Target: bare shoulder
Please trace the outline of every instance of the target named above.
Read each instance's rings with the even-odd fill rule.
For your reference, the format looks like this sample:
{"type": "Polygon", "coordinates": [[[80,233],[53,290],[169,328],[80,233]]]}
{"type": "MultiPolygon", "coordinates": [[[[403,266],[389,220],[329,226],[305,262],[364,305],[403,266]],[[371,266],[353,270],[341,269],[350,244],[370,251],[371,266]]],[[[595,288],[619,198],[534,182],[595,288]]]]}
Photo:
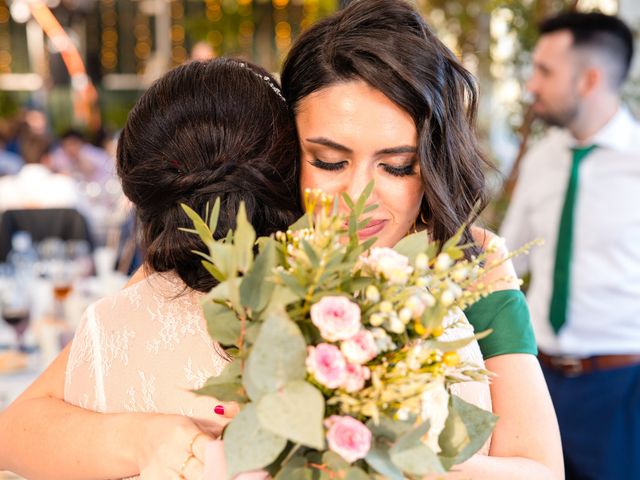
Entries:
{"type": "Polygon", "coordinates": [[[486,281],[493,285],[493,290],[519,289],[519,283],[512,261],[507,259],[508,251],[501,239],[498,235],[486,229],[476,226],[471,226],[471,232],[474,240],[484,251],[492,244],[497,247],[493,252],[488,255],[487,262],[488,273],[485,277],[486,281]]]}

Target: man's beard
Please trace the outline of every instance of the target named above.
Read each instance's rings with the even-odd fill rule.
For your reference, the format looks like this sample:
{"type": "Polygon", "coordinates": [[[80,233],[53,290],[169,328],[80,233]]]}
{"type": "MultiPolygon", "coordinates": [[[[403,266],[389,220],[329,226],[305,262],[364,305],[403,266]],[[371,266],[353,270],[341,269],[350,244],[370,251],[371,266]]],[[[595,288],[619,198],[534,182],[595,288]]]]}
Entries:
{"type": "Polygon", "coordinates": [[[572,104],[562,110],[554,111],[535,112],[536,116],[550,126],[565,128],[571,124],[577,116],[579,111],[579,106],[578,102],[573,102],[572,104]]]}

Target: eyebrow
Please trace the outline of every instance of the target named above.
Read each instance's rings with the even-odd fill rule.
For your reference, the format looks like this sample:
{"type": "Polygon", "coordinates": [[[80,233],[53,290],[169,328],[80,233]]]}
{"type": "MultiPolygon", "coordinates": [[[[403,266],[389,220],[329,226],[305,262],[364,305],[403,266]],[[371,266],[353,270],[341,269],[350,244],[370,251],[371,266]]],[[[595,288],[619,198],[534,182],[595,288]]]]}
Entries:
{"type": "MultiPolygon", "coordinates": [[[[307,138],[306,141],[312,143],[324,146],[339,151],[347,153],[353,153],[353,150],[345,146],[324,137],[316,137],[314,138],[307,138]]],[[[407,145],[405,146],[400,146],[382,149],[375,152],[374,155],[379,156],[399,154],[410,153],[417,153],[417,147],[407,145]]]]}

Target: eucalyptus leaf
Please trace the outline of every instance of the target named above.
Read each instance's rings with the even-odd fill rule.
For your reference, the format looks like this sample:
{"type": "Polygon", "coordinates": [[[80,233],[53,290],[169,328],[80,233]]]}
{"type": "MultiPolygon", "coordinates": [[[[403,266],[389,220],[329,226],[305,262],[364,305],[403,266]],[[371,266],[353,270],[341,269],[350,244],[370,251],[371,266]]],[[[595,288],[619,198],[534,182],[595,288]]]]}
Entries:
{"type": "Polygon", "coordinates": [[[221,205],[221,201],[219,197],[217,197],[214,203],[213,209],[212,209],[210,214],[208,223],[210,231],[215,234],[217,227],[221,205]]]}
{"type": "Polygon", "coordinates": [[[264,429],[297,443],[320,450],[324,448],[324,434],[322,422],[324,417],[324,399],[322,395],[317,389],[307,382],[302,380],[291,382],[274,392],[266,394],[260,399],[257,405],[257,413],[259,422],[264,429]]]}
{"type": "Polygon", "coordinates": [[[209,247],[209,254],[216,268],[223,274],[226,279],[237,273],[237,264],[235,256],[234,247],[231,245],[223,243],[218,241],[210,244],[209,247]]]}
{"type": "Polygon", "coordinates": [[[302,466],[296,465],[288,465],[283,469],[274,477],[274,480],[314,480],[313,475],[315,471],[310,468],[303,465],[302,466]]]}
{"type": "Polygon", "coordinates": [[[405,478],[401,471],[392,461],[389,452],[389,450],[396,439],[411,430],[412,426],[406,422],[394,420],[382,415],[377,423],[373,420],[367,421],[367,426],[373,434],[372,445],[365,459],[369,466],[386,478],[393,480],[402,480],[405,478]]]}
{"type": "Polygon", "coordinates": [[[236,220],[236,230],[234,233],[234,250],[237,268],[241,272],[246,273],[252,266],[254,254],[253,249],[256,238],[256,234],[254,229],[247,219],[245,203],[241,202],[236,220]]]}
{"type": "Polygon", "coordinates": [[[266,243],[248,273],[243,277],[240,289],[240,299],[243,306],[257,312],[262,311],[267,305],[276,285],[268,279],[276,265],[276,255],[275,240],[270,238],[266,243]]]}
{"type": "Polygon", "coordinates": [[[285,310],[287,306],[299,300],[302,298],[295,294],[287,287],[281,285],[277,285],[273,291],[270,299],[268,304],[265,308],[265,312],[269,312],[273,310],[285,310]]]}
{"type": "Polygon", "coordinates": [[[439,443],[442,449],[443,462],[447,467],[464,462],[480,449],[489,438],[497,422],[498,417],[487,411],[467,402],[452,394],[450,398],[449,414],[444,429],[439,438],[439,443]],[[458,452],[454,457],[454,452],[458,452]]]}
{"type": "Polygon", "coordinates": [[[228,471],[227,478],[231,479],[238,473],[261,469],[267,466],[274,461],[285,447],[287,443],[286,439],[263,429],[257,419],[256,408],[254,404],[248,404],[231,422],[224,431],[224,448],[228,471]]]}
{"type": "Polygon", "coordinates": [[[288,318],[286,312],[274,310],[268,314],[249,356],[247,360],[243,382],[250,398],[256,401],[266,394],[277,391],[291,381],[304,380],[306,373],[305,361],[306,357],[306,343],[297,325],[288,318]]]}
{"type": "Polygon", "coordinates": [[[234,312],[230,310],[225,306],[209,300],[202,303],[203,310],[207,323],[208,332],[212,339],[223,345],[237,345],[240,336],[241,328],[241,324],[234,312]]]}
{"type": "Polygon", "coordinates": [[[220,282],[226,281],[226,277],[222,274],[222,272],[216,268],[214,264],[205,260],[202,260],[201,263],[206,270],[217,280],[220,282]]]}
{"type": "Polygon", "coordinates": [[[427,420],[399,438],[389,451],[393,463],[403,471],[412,475],[425,475],[435,473],[444,473],[444,469],[437,455],[422,441],[422,437],[428,432],[430,424],[427,420]]]}
{"type": "Polygon", "coordinates": [[[293,224],[289,226],[289,230],[294,231],[302,230],[308,228],[312,227],[311,223],[310,216],[306,214],[301,217],[293,224]]]}
{"type": "Polygon", "coordinates": [[[394,250],[400,254],[407,257],[412,265],[415,263],[416,258],[420,253],[424,253],[427,247],[429,240],[427,231],[425,230],[407,236],[402,239],[395,245],[394,250]]]}
{"type": "Polygon", "coordinates": [[[242,385],[239,381],[234,383],[228,383],[209,385],[205,385],[201,388],[195,391],[196,394],[205,396],[212,397],[218,400],[227,402],[232,401],[244,403],[248,400],[242,385]]]}
{"type": "Polygon", "coordinates": [[[292,293],[297,296],[298,299],[302,299],[305,297],[306,293],[303,286],[293,276],[287,272],[279,272],[279,277],[290,291],[292,293]]]}
{"type": "Polygon", "coordinates": [[[194,227],[204,244],[208,246],[213,243],[213,236],[207,225],[197,212],[184,203],[180,203],[181,207],[193,223],[194,227]]]}
{"type": "Polygon", "coordinates": [[[353,467],[348,470],[347,469],[346,475],[343,480],[370,480],[370,478],[368,474],[361,469],[356,467],[353,467]]]}
{"type": "Polygon", "coordinates": [[[247,398],[241,383],[241,361],[237,358],[227,364],[219,375],[209,378],[202,388],[195,391],[195,394],[209,396],[224,401],[229,401],[246,402],[247,398]]]}
{"type": "Polygon", "coordinates": [[[332,471],[347,470],[351,465],[339,455],[334,452],[329,450],[323,453],[322,458],[322,463],[329,467],[332,471]]]}

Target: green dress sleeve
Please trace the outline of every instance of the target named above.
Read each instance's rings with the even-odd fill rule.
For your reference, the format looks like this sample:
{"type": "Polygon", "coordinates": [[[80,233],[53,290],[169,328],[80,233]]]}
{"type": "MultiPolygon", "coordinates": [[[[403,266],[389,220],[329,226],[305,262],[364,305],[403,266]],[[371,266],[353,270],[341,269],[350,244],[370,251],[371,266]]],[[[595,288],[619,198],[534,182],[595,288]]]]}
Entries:
{"type": "Polygon", "coordinates": [[[535,338],[531,324],[529,309],[524,294],[518,290],[500,290],[491,293],[478,301],[465,310],[465,314],[477,333],[490,329],[492,333],[478,342],[485,360],[492,357],[503,354],[522,353],[537,355],[537,350],[535,338]]]}

